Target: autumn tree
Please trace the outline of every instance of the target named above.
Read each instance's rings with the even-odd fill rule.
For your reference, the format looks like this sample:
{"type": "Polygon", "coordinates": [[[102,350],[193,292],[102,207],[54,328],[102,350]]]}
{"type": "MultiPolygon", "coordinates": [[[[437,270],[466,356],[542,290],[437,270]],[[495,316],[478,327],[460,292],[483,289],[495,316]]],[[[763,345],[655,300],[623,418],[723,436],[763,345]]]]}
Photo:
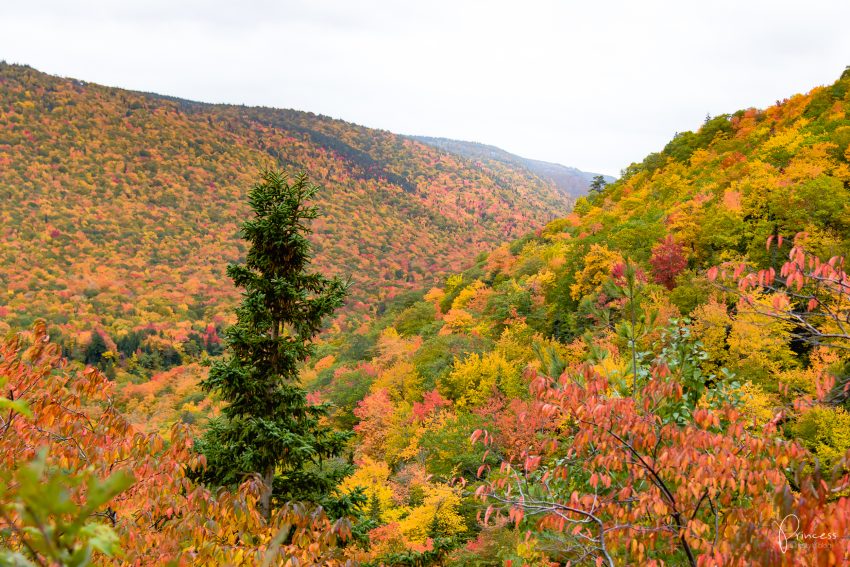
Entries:
{"type": "Polygon", "coordinates": [[[668,235],[663,241],[653,247],[650,262],[652,269],[652,275],[655,282],[665,286],[667,289],[672,290],[675,286],[675,279],[687,266],[687,259],[684,254],[683,247],[675,241],[672,235],[668,235]]]}
{"type": "MultiPolygon", "coordinates": [[[[807,476],[798,466],[807,458],[802,446],[779,438],[776,421],[769,422],[761,431],[754,431],[734,395],[734,388],[717,388],[699,404],[686,391],[674,358],[661,357],[650,369],[651,377],[636,398],[611,395],[613,382],[588,365],[571,368],[558,377],[539,375],[530,386],[537,405],[527,416],[540,415],[563,426],[524,453],[518,462],[505,462],[496,470],[484,462],[478,472],[487,480],[476,489],[476,495],[491,504],[483,515],[485,524],[504,513],[514,525],[552,534],[549,555],[561,563],[619,565],[643,564],[734,565],[836,565],[848,559],[848,548],[838,536],[827,536],[821,547],[789,547],[787,541],[777,540],[777,525],[784,517],[794,524],[786,532],[842,534],[850,520],[850,500],[830,501],[830,496],[848,489],[846,468],[832,478],[817,471],[807,476]],[[683,406],[691,408],[688,420],[676,419],[683,406]]],[[[496,438],[489,430],[475,430],[471,440],[492,447],[496,438]]]]}
{"type": "MultiPolygon", "coordinates": [[[[760,270],[752,270],[745,264],[727,264],[710,268],[707,273],[708,279],[735,284],[745,304],[758,314],[783,321],[793,326],[793,337],[813,345],[844,350],[850,349],[850,277],[844,269],[846,260],[840,256],[834,256],[826,260],[807,252],[804,245],[806,233],[800,233],[795,236],[786,261],[778,272],[772,267],[760,270]],[[761,307],[753,298],[755,292],[762,292],[771,295],[771,305],[761,307]]],[[[772,236],[767,239],[766,248],[780,250],[786,241],[781,235],[776,238],[772,236]]]]}
{"type": "Polygon", "coordinates": [[[298,365],[312,353],[311,341],[320,330],[323,319],[343,304],[348,285],[340,279],[309,271],[311,256],[308,223],[320,214],[316,206],[309,204],[319,190],[302,173],[291,180],[284,172],[264,171],[248,197],[254,216],[242,225],[242,235],[250,245],[245,264],[230,264],[226,272],[243,291],[242,303],[237,309],[237,322],[223,333],[230,354],[213,365],[202,387],[227,402],[220,417],[212,420],[197,447],[206,457],[208,466],[197,474],[204,482],[235,487],[250,474],[260,474],[265,487],[259,501],[260,511],[268,519],[276,502],[307,501],[332,506],[331,491],[348,472],[345,466],[325,467],[322,461],[339,456],[350,433],[335,431],[321,421],[329,409],[323,405],[310,405],[299,381],[298,365]]]}
{"type": "MultiPolygon", "coordinates": [[[[167,442],[161,435],[137,432],[112,404],[115,383],[95,368],[76,369],[61,357],[58,345],[50,342],[44,320],[36,320],[31,331],[19,333],[0,340],[0,565],[140,565],[144,564],[215,565],[281,564],[287,560],[309,565],[339,565],[343,559],[340,543],[351,538],[351,524],[347,517],[332,522],[320,509],[297,502],[277,508],[269,521],[259,513],[257,503],[264,491],[263,481],[254,474],[236,489],[213,492],[186,479],[187,471],[203,466],[204,458],[193,451],[193,441],[185,424],[177,423],[170,429],[167,442]]],[[[357,550],[345,549],[346,558],[357,550]]]]}
{"type": "Polygon", "coordinates": [[[607,185],[605,178],[601,175],[597,175],[593,177],[589,189],[590,193],[598,193],[602,192],[607,185]]]}

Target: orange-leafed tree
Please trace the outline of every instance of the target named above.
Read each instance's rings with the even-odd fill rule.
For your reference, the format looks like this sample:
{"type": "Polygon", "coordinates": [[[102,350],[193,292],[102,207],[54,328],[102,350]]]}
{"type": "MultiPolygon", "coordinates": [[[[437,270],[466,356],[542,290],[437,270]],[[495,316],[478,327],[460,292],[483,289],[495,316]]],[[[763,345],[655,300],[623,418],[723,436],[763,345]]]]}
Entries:
{"type": "MultiPolygon", "coordinates": [[[[786,517],[785,531],[789,541],[797,534],[846,534],[850,528],[850,500],[834,496],[848,488],[848,475],[840,470],[836,477],[801,472],[808,453],[798,444],[782,440],[774,420],[755,433],[734,400],[734,390],[719,389],[697,401],[687,395],[673,360],[652,365],[651,377],[634,397],[616,395],[618,385],[589,366],[573,367],[558,377],[539,375],[532,384],[538,412],[561,424],[559,433],[550,435],[537,451],[527,451],[520,463],[504,462],[499,470],[482,467],[486,480],[477,490],[477,496],[490,504],[484,517],[485,524],[494,515],[505,515],[514,523],[552,534],[547,554],[556,561],[595,564],[786,565],[806,564],[835,565],[850,559],[847,541],[835,535],[825,536],[818,547],[791,546],[779,539],[778,527],[786,517]],[[681,419],[683,404],[690,407],[691,418],[681,419]]],[[[494,435],[479,429],[473,435],[473,442],[494,443],[494,435]]]]}
{"type": "MultiPolygon", "coordinates": [[[[715,266],[708,270],[709,279],[733,283],[742,294],[742,300],[755,311],[763,315],[781,319],[793,325],[793,333],[795,337],[813,344],[844,350],[850,349],[850,276],[845,270],[845,259],[841,255],[825,259],[805,251],[806,233],[799,233],[795,237],[788,253],[788,258],[777,271],[774,267],[757,270],[752,269],[744,263],[715,266]],[[771,297],[770,305],[764,306],[753,300],[754,292],[768,293],[771,297]]],[[[789,241],[781,236],[770,236],[766,244],[767,249],[779,252],[789,241]]]]}
{"type": "Polygon", "coordinates": [[[60,347],[50,342],[44,321],[37,321],[31,331],[0,342],[0,380],[4,384],[0,403],[0,563],[7,560],[27,565],[156,564],[175,561],[180,565],[219,565],[294,564],[343,564],[348,562],[338,544],[350,536],[349,524],[343,520],[332,523],[321,510],[295,505],[279,508],[267,522],[257,505],[264,485],[258,476],[247,477],[238,490],[213,492],[193,483],[186,475],[187,469],[204,467],[204,459],[193,451],[193,436],[184,424],[175,425],[168,438],[136,431],[112,405],[112,385],[98,369],[74,370],[60,355],[60,347]]]}

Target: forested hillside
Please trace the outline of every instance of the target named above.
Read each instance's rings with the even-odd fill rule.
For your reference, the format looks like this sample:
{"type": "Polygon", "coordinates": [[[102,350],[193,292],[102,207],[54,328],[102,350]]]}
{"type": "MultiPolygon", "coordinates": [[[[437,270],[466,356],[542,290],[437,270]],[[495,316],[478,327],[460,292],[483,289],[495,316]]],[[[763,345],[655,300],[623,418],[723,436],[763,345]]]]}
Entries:
{"type": "Polygon", "coordinates": [[[159,345],[148,345],[157,358],[175,358],[173,351],[205,349],[233,305],[236,293],[224,273],[225,265],[244,254],[236,232],[247,211],[245,197],[263,164],[308,171],[313,181],[325,187],[320,196],[324,215],[313,224],[318,262],[328,272],[353,279],[347,315],[366,318],[381,301],[405,290],[431,285],[437,277],[468,264],[478,253],[507,238],[515,237],[568,211],[572,202],[551,184],[519,168],[500,163],[480,164],[389,133],[298,111],[205,104],[106,87],[46,75],[30,68],[2,63],[0,67],[0,215],[2,223],[0,322],[4,330],[26,328],[37,317],[47,318],[51,333],[73,357],[96,363],[105,350],[130,355],[153,334],[159,345]]]}
{"type": "MultiPolygon", "coordinates": [[[[432,286],[415,277],[410,291],[387,297],[355,326],[326,334],[299,373],[315,411],[309,426],[350,440],[321,457],[304,446],[293,451],[307,466],[296,471],[315,492],[325,476],[354,470],[325,501],[341,503],[319,511],[306,504],[280,504],[266,519],[262,495],[271,482],[247,473],[222,489],[196,482],[207,462],[192,441],[208,417],[225,414],[237,433],[227,438],[232,447],[257,441],[238,437],[238,426],[252,427],[277,442],[292,443],[285,414],[259,420],[235,405],[249,399],[263,406],[262,372],[216,359],[213,377],[234,401],[228,413],[197,389],[201,366],[176,368],[116,390],[99,370],[63,362],[43,323],[0,344],[0,455],[10,490],[0,493],[0,512],[50,509],[57,531],[38,530],[38,516],[28,515],[0,536],[16,550],[27,533],[36,544],[56,533],[105,564],[164,562],[178,556],[180,564],[389,565],[812,565],[835,566],[850,563],[850,283],[845,260],[850,252],[850,68],[836,83],[788,98],[767,109],[750,109],[708,119],[699,131],[679,134],[662,150],[627,168],[623,178],[577,201],[572,213],[495,246],[432,286]],[[89,507],[61,507],[69,499],[39,497],[69,493],[89,507]],[[127,415],[156,431],[144,434],[128,422],[127,415]]],[[[300,349],[251,311],[262,303],[256,294],[243,302],[243,326],[228,330],[236,354],[281,362],[269,340],[300,349]]],[[[73,246],[39,231],[39,253],[59,258],[73,246]]],[[[50,266],[32,263],[22,273],[48,279],[50,266]]],[[[220,343],[214,326],[202,330],[201,345],[220,343]]],[[[411,180],[411,165],[398,163],[391,173],[411,180]]],[[[31,313],[13,288],[14,313],[31,313]]],[[[213,271],[225,264],[222,256],[201,259],[213,271]]],[[[345,140],[350,148],[364,143],[354,128],[345,140]]],[[[289,375],[307,350],[286,359],[289,375]]],[[[175,101],[173,115],[197,117],[175,101]]],[[[322,121],[311,137],[338,124],[322,121]]],[[[219,425],[206,430],[222,438],[228,433],[219,425]]],[[[334,249],[318,240],[324,260],[334,249]]],[[[267,288],[285,297],[285,285],[267,288]]],[[[111,255],[98,264],[111,271],[111,255]]],[[[233,200],[234,218],[245,211],[233,200]]]]}
{"type": "MultiPolygon", "coordinates": [[[[473,142],[467,142],[443,138],[420,136],[411,136],[412,139],[457,155],[464,156],[477,161],[490,162],[498,162],[512,166],[526,169],[541,178],[552,182],[564,193],[573,197],[578,197],[586,194],[591,183],[598,174],[581,171],[575,168],[554,163],[530,159],[515,155],[494,146],[473,142]]],[[[608,182],[615,180],[609,176],[601,176],[608,182]]]]}
{"type": "Polygon", "coordinates": [[[709,119],[697,133],[681,133],[661,151],[628,168],[625,178],[577,202],[574,213],[534,233],[492,250],[476,264],[419,297],[409,296],[378,322],[325,344],[305,376],[317,393],[338,406],[337,424],[359,433],[354,455],[359,468],[347,485],[367,487],[384,527],[373,531],[371,557],[391,563],[402,557],[443,557],[448,564],[478,565],[559,563],[646,564],[804,564],[835,565],[847,560],[849,515],[846,453],[850,447],[850,396],[850,283],[842,260],[850,251],[850,74],[834,85],[791,97],[766,110],[751,109],[709,119]],[[787,514],[794,514],[784,533],[833,533],[817,546],[777,545],[777,525],[787,514]]]}

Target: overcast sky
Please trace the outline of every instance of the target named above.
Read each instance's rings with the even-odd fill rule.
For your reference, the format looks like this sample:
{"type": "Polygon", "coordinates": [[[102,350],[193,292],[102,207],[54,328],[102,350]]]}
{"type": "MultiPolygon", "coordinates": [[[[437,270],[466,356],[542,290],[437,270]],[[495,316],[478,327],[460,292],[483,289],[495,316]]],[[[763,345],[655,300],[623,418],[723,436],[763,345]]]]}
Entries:
{"type": "Polygon", "coordinates": [[[708,113],[714,115],[752,106],[764,107],[779,99],[835,81],[850,62],[850,0],[715,0],[711,2],[640,0],[481,1],[447,0],[276,0],[0,0],[0,59],[30,65],[45,72],[105,84],[211,102],[240,103],[307,110],[398,133],[440,136],[493,144],[520,155],[615,175],[630,163],[662,148],[675,132],[697,128],[708,113]]]}

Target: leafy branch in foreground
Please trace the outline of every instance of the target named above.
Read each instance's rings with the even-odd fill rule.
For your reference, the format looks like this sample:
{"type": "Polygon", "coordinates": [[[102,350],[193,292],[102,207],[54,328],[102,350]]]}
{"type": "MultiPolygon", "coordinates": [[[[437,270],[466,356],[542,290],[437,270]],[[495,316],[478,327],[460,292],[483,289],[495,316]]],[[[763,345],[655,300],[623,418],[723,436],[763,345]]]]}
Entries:
{"type": "MultiPolygon", "coordinates": [[[[556,378],[538,374],[531,387],[537,412],[559,427],[527,451],[519,463],[504,462],[497,471],[484,464],[479,472],[486,480],[475,493],[489,505],[483,521],[505,514],[516,526],[536,529],[549,557],[562,562],[607,564],[659,564],[663,561],[690,564],[761,564],[790,565],[809,552],[820,565],[845,554],[844,542],[834,537],[815,550],[796,549],[785,554],[777,546],[775,520],[793,513],[800,521],[799,533],[846,533],[850,525],[850,501],[835,497],[850,486],[846,465],[837,467],[833,477],[804,467],[809,455],[799,444],[782,440],[775,420],[756,431],[733,398],[724,395],[722,383],[700,397],[688,397],[675,367],[662,358],[651,364],[650,377],[636,397],[617,396],[616,384],[589,365],[572,367],[556,378]],[[676,419],[683,403],[689,406],[690,420],[676,419]]],[[[475,431],[471,440],[491,445],[494,437],[484,429],[475,431]]]]}
{"type": "MultiPolygon", "coordinates": [[[[816,346],[850,350],[850,276],[844,269],[845,259],[837,255],[825,260],[807,252],[805,248],[806,233],[800,233],[795,236],[793,245],[788,254],[788,261],[784,262],[779,271],[772,267],[755,271],[743,263],[710,267],[707,275],[711,281],[731,281],[737,288],[746,307],[762,315],[783,320],[793,325],[792,336],[816,346]],[[753,293],[757,291],[771,295],[770,305],[764,305],[754,300],[753,293]]],[[[769,251],[773,244],[780,251],[785,240],[781,235],[774,239],[771,235],[766,242],[769,251]]]]}

